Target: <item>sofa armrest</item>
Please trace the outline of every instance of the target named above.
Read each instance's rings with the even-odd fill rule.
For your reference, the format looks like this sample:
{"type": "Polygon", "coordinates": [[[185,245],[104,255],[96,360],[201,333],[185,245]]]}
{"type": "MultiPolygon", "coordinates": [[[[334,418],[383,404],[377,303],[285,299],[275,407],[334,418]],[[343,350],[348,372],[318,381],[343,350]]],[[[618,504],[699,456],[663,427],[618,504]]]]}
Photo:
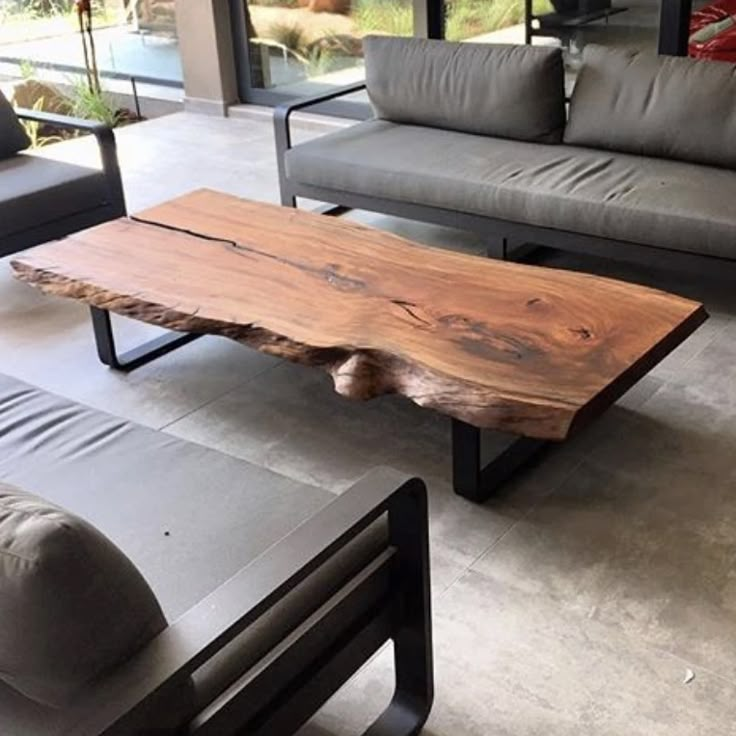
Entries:
{"type": "MultiPolygon", "coordinates": [[[[401,568],[402,579],[411,571],[412,582],[405,587],[418,586],[420,604],[405,606],[415,618],[419,607],[424,631],[424,648],[431,639],[428,618],[429,592],[427,541],[426,489],[422,481],[379,467],[236,574],[171,625],[128,662],[103,680],[97,683],[70,709],[64,733],[76,736],[102,736],[133,722],[153,699],[172,691],[239,634],[268,612],[274,605],[382,515],[389,513],[389,549],[400,559],[402,555],[413,558],[401,568]]],[[[423,665],[427,668],[427,678],[431,682],[431,651],[426,651],[423,665]]],[[[415,698],[431,701],[431,685],[415,698]]],[[[414,642],[412,655],[415,659],[418,653],[414,642]]]]}
{"type": "Polygon", "coordinates": [[[356,93],[366,88],[365,82],[360,82],[337,88],[333,90],[278,105],[274,110],[273,116],[277,149],[277,152],[288,150],[291,146],[291,137],[289,123],[290,116],[296,111],[303,110],[334,99],[356,93]]]}
{"type": "Polygon", "coordinates": [[[277,164],[281,194],[282,204],[294,206],[296,199],[290,194],[286,175],[285,158],[287,152],[292,146],[292,141],[290,125],[290,118],[293,113],[300,110],[304,110],[322,103],[358,92],[366,88],[365,81],[345,86],[323,93],[281,104],[274,109],[273,117],[277,164]]]}
{"type": "Polygon", "coordinates": [[[68,130],[77,130],[81,132],[94,135],[99,147],[103,172],[107,180],[111,201],[119,210],[119,216],[124,216],[126,212],[125,203],[114,131],[110,126],[99,122],[48,112],[19,108],[14,111],[19,119],[68,130]]]}

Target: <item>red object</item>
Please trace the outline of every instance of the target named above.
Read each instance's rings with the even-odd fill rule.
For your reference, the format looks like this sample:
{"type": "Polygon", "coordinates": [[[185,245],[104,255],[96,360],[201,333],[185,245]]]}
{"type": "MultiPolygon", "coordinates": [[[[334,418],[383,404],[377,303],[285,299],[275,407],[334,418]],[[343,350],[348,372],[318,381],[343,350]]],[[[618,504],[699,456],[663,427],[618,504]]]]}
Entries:
{"type": "MultiPolygon", "coordinates": [[[[736,23],[704,42],[690,42],[689,47],[689,55],[696,58],[728,61],[736,63],[736,23]]],[[[712,24],[726,19],[730,16],[736,16],[736,0],[718,0],[692,13],[690,24],[690,35],[712,24]]]]}

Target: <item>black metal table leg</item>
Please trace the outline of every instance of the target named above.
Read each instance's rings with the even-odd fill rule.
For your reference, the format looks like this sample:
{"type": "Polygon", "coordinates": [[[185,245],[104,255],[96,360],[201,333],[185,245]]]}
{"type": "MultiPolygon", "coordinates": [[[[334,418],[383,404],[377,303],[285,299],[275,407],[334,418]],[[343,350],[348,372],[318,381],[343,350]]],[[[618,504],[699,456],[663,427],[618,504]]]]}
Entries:
{"type": "Polygon", "coordinates": [[[117,353],[110,315],[107,310],[91,307],[91,314],[98,356],[102,363],[118,371],[129,372],[190,342],[202,335],[193,333],[174,333],[166,334],[145,343],[121,355],[117,353]]]}
{"type": "Polygon", "coordinates": [[[522,466],[548,444],[547,441],[524,437],[518,437],[502,452],[484,466],[482,457],[481,430],[474,426],[453,418],[452,423],[452,444],[453,486],[456,493],[472,501],[480,503],[488,499],[497,488],[506,481],[522,466]]]}

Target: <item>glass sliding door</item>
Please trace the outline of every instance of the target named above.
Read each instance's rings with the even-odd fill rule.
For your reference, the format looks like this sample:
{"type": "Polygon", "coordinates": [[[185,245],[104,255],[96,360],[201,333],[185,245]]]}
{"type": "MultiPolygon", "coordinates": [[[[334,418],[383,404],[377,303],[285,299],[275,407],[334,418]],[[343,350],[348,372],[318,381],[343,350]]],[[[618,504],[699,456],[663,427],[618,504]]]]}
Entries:
{"type": "MultiPolygon", "coordinates": [[[[469,41],[483,43],[514,43],[521,44],[525,43],[524,25],[525,0],[447,0],[445,11],[445,39],[455,41],[469,41]]],[[[548,0],[535,0],[535,10],[541,11],[549,8],[548,0]]]]}
{"type": "Polygon", "coordinates": [[[362,38],[370,33],[410,36],[415,32],[414,0],[235,0],[232,15],[240,30],[236,37],[236,47],[241,60],[241,89],[246,100],[258,102],[305,95],[360,80],[363,76],[362,38]]]}
{"type": "MultiPolygon", "coordinates": [[[[135,78],[140,81],[176,86],[182,86],[182,72],[176,32],[176,15],[175,0],[97,0],[93,5],[93,19],[98,67],[103,78],[135,78]]],[[[6,69],[15,64],[24,75],[48,70],[74,74],[83,72],[84,62],[79,37],[78,20],[73,0],[0,0],[0,62],[6,69]]]]}

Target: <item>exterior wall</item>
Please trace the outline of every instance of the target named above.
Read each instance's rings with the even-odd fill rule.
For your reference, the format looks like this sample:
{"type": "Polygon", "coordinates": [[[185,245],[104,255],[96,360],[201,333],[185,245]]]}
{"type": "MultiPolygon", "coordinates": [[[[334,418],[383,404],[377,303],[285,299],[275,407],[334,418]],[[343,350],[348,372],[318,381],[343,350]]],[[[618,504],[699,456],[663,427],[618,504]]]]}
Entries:
{"type": "Polygon", "coordinates": [[[238,101],[237,81],[232,36],[232,31],[228,0],[176,0],[176,20],[184,79],[185,99],[185,109],[219,115],[227,115],[228,106],[238,101]]]}

